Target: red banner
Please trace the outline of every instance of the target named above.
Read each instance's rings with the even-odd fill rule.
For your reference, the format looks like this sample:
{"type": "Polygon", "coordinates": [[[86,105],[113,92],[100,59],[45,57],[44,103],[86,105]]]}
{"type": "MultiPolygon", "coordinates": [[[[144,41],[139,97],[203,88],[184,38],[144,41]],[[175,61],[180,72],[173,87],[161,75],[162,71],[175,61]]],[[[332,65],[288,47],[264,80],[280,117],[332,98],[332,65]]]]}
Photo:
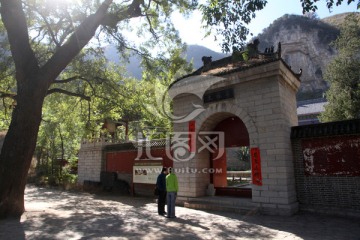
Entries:
{"type": "Polygon", "coordinates": [[[193,121],[189,121],[188,125],[189,139],[189,150],[190,152],[194,152],[196,151],[195,147],[196,149],[195,130],[195,120],[191,120],[193,121]]]}
{"type": "Polygon", "coordinates": [[[261,167],[261,163],[260,152],[259,148],[251,148],[250,153],[251,153],[252,167],[252,181],[254,185],[262,186],[262,180],[261,167]]]}

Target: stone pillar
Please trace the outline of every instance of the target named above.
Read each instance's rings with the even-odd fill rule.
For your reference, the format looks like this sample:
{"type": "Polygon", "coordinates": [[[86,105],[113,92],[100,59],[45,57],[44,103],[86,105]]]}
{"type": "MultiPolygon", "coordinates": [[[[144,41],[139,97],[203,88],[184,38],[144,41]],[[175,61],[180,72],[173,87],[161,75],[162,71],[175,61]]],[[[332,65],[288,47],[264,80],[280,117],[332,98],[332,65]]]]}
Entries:
{"type": "Polygon", "coordinates": [[[291,131],[291,127],[297,125],[296,104],[296,88],[290,84],[295,79],[280,75],[269,79],[266,85],[268,92],[263,94],[255,102],[255,111],[251,114],[256,116],[256,124],[258,128],[258,146],[260,150],[263,185],[259,186],[253,185],[252,198],[253,202],[259,203],[262,211],[267,214],[286,215],[291,215],[298,211],[298,204],[296,195],[293,159],[290,136],[291,131]]]}

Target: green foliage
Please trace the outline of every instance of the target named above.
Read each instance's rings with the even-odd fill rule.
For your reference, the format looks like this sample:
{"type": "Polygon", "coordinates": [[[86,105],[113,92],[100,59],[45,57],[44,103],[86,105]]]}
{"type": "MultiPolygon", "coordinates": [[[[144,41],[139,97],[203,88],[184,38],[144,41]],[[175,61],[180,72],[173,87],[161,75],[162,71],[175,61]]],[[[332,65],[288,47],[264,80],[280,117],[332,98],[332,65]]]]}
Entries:
{"type": "Polygon", "coordinates": [[[249,30],[246,25],[250,23],[252,19],[256,16],[255,12],[264,8],[267,2],[266,0],[240,1],[232,1],[228,0],[224,1],[208,0],[206,4],[199,5],[203,15],[203,22],[205,23],[209,35],[215,27],[216,34],[223,37],[222,48],[224,52],[229,52],[232,50],[238,50],[242,49],[246,40],[249,30]]]}
{"type": "Polygon", "coordinates": [[[338,55],[327,67],[324,77],[330,84],[330,88],[326,94],[329,104],[325,106],[325,110],[320,117],[321,122],[360,118],[360,37],[360,29],[359,18],[352,14],[347,17],[344,23],[341,27],[341,33],[337,40],[333,43],[339,53],[338,55]]]}
{"type": "Polygon", "coordinates": [[[242,171],[251,170],[250,156],[249,147],[247,146],[242,146],[244,147],[240,147],[236,152],[237,158],[238,158],[240,163],[239,164],[239,169],[235,169],[242,171]]]}
{"type": "Polygon", "coordinates": [[[244,51],[241,56],[242,56],[242,57],[244,61],[248,61],[249,59],[249,54],[250,56],[249,51],[244,51]]]}
{"type": "Polygon", "coordinates": [[[172,112],[171,107],[171,100],[167,94],[168,88],[171,83],[178,78],[189,73],[193,70],[192,64],[187,63],[183,56],[186,46],[182,46],[168,49],[169,58],[165,58],[161,56],[151,61],[148,58],[143,60],[142,65],[144,69],[143,74],[143,78],[140,89],[143,93],[139,93],[138,97],[140,97],[139,102],[143,102],[143,108],[145,109],[144,114],[146,120],[143,124],[144,128],[142,128],[148,132],[143,132],[143,135],[152,138],[161,138],[165,137],[164,133],[171,131],[171,120],[170,113],[172,112]]]}
{"type": "MultiPolygon", "coordinates": [[[[86,139],[98,138],[108,133],[101,130],[105,119],[129,121],[130,139],[135,140],[138,132],[142,132],[144,136],[150,136],[154,138],[164,137],[171,127],[171,121],[159,113],[159,107],[171,108],[168,104],[158,106],[157,92],[166,93],[169,83],[181,75],[192,71],[192,66],[187,63],[182,56],[185,46],[177,47],[178,41],[175,45],[171,42],[177,38],[166,40],[167,49],[163,48],[167,55],[160,55],[154,59],[145,54],[143,64],[145,69],[142,81],[125,77],[126,72],[123,67],[110,65],[103,55],[102,48],[95,45],[85,49],[71,62],[52,85],[49,91],[53,93],[47,96],[43,106],[42,122],[39,130],[35,154],[38,160],[37,173],[42,183],[59,185],[64,181],[73,181],[74,176],[68,173],[67,167],[63,168],[60,162],[65,159],[72,164],[76,163],[81,140],[86,139]]],[[[15,102],[13,98],[3,95],[9,91],[14,97],[16,93],[16,85],[13,73],[13,68],[3,68],[10,72],[1,72],[5,76],[0,83],[3,103],[0,108],[0,128],[6,130],[10,124],[12,108],[15,102]]],[[[56,50],[40,42],[36,42],[36,37],[33,41],[33,46],[41,62],[45,63],[51,56],[50,52],[56,50]]],[[[125,140],[125,127],[119,127],[115,138],[125,140]]],[[[5,38],[1,43],[5,46],[7,42],[5,38]]],[[[47,39],[51,42],[55,40],[47,39]]]]}
{"type": "Polygon", "coordinates": [[[71,174],[71,169],[67,167],[63,169],[61,178],[61,182],[65,184],[76,184],[77,180],[77,175],[72,173],[71,174]]]}
{"type": "MultiPolygon", "coordinates": [[[[314,12],[318,9],[316,4],[314,4],[320,0],[301,0],[302,5],[303,9],[303,13],[312,11],[314,12]]],[[[330,10],[333,8],[334,4],[337,6],[341,5],[343,1],[344,0],[326,0],[326,5],[329,10],[330,10]]],[[[349,4],[353,2],[355,2],[355,0],[346,0],[347,4],[349,4]]],[[[358,1],[357,8],[358,9],[360,9],[360,1],[358,1]]]]}

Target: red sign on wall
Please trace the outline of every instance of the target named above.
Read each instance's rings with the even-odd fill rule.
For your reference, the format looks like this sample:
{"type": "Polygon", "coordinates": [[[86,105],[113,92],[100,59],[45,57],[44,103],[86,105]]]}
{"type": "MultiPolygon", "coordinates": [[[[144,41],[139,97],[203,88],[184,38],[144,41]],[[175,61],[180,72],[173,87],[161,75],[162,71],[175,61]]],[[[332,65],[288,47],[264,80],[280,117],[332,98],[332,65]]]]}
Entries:
{"type": "Polygon", "coordinates": [[[189,140],[189,151],[191,152],[195,152],[195,147],[196,149],[195,143],[196,145],[195,132],[195,122],[193,119],[191,122],[190,120],[188,124],[189,140]]]}
{"type": "Polygon", "coordinates": [[[251,153],[252,167],[252,181],[254,185],[262,186],[262,180],[261,167],[261,163],[260,152],[259,148],[251,148],[250,153],[251,153]]]}
{"type": "Polygon", "coordinates": [[[315,139],[306,139],[302,140],[302,150],[304,161],[304,169],[305,175],[312,176],[360,176],[360,137],[356,136],[334,136],[332,137],[321,138],[315,139]]]}

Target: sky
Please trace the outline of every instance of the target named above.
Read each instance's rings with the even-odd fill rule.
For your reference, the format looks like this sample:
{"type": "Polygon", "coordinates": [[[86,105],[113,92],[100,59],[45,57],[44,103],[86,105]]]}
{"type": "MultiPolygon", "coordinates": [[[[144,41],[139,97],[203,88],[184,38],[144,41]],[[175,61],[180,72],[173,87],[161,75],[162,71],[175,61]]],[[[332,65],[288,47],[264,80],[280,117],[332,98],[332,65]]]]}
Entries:
{"type": "MultiPolygon", "coordinates": [[[[214,42],[214,36],[210,36],[204,39],[204,32],[201,28],[201,12],[194,12],[188,19],[184,18],[181,14],[175,13],[172,19],[176,29],[178,29],[181,39],[188,44],[201,45],[206,47],[214,51],[221,52],[220,42],[214,42]]],[[[293,14],[302,15],[302,8],[299,0],[269,0],[264,9],[256,13],[256,18],[252,20],[249,26],[250,32],[254,34],[254,36],[262,32],[263,29],[269,26],[272,22],[285,14],[293,14]]],[[[359,12],[356,8],[357,1],[353,2],[348,6],[345,0],[342,5],[333,7],[331,12],[327,9],[325,1],[320,1],[317,3],[318,9],[317,14],[319,18],[323,18],[345,12],[359,12]]]]}

